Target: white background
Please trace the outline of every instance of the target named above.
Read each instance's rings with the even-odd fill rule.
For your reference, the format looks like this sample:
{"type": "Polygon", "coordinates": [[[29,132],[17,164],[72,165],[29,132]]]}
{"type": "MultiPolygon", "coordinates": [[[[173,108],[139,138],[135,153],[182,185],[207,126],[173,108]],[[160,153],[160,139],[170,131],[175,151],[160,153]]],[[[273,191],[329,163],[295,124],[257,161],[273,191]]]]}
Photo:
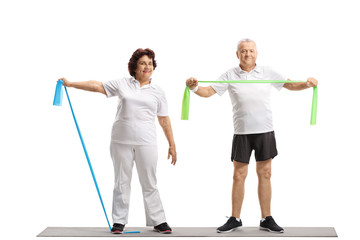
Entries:
{"type": "MultiPolygon", "coordinates": [[[[273,190],[272,215],[282,227],[335,227],[340,239],[350,239],[358,235],[359,215],[359,122],[359,77],[357,73],[360,37],[357,33],[360,20],[356,1],[191,1],[69,1],[1,1],[0,6],[0,102],[1,110],[0,141],[0,219],[1,239],[32,239],[48,226],[92,227],[107,226],[66,99],[61,107],[52,106],[56,80],[63,76],[72,81],[109,80],[129,75],[127,71],[128,60],[136,49],[149,47],[155,51],[158,65],[152,79],[166,91],[178,155],[178,163],[174,168],[167,159],[167,142],[158,124],[159,161],[158,166],[158,184],[169,224],[173,227],[219,227],[231,213],[232,165],[230,161],[231,142],[233,133],[231,103],[227,94],[206,99],[191,95],[190,121],[180,121],[181,103],[186,79],[192,75],[200,80],[216,80],[222,73],[239,64],[235,54],[237,41],[246,37],[254,39],[258,46],[258,64],[270,66],[291,79],[303,80],[312,75],[320,81],[317,126],[309,126],[312,89],[293,93],[285,89],[273,93],[273,113],[279,153],[273,163],[273,190]]],[[[71,100],[92,162],[108,215],[111,220],[113,171],[109,150],[111,126],[116,113],[117,98],[107,99],[102,95],[69,88],[71,100]]],[[[252,157],[246,184],[246,193],[241,217],[245,226],[258,226],[260,218],[256,186],[255,161],[252,157]]],[[[130,213],[128,226],[145,226],[145,220],[141,188],[134,168],[130,213]]]]}

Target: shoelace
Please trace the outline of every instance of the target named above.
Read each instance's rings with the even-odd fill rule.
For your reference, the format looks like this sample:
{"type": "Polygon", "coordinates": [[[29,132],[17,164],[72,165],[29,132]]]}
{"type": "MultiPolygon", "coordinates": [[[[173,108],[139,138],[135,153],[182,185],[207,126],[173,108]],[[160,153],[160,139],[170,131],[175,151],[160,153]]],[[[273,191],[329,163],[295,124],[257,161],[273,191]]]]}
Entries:
{"type": "MultiPolygon", "coordinates": [[[[232,217],[226,216],[225,217],[229,219],[232,217]]],[[[236,217],[235,219],[238,221],[236,217]]]]}

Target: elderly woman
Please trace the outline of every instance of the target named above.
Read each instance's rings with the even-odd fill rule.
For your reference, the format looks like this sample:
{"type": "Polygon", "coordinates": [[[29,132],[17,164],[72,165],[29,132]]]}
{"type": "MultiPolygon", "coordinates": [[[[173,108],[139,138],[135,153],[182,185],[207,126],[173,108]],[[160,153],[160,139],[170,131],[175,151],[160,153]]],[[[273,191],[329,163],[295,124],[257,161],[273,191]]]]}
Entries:
{"type": "Polygon", "coordinates": [[[112,129],[110,151],[114,167],[115,182],[113,194],[113,206],[112,213],[113,223],[112,233],[118,234],[123,232],[124,228],[128,221],[128,217],[132,171],[133,165],[135,161],[143,194],[147,226],[154,226],[154,230],[163,233],[171,233],[171,229],[167,223],[164,211],[157,187],[156,170],[158,157],[156,136],[155,117],[157,116],[161,126],[169,143],[168,159],[172,158],[171,164],[175,165],[177,159],[174,139],[170,121],[168,114],[168,108],[166,98],[163,90],[152,82],[151,76],[156,67],[155,54],[152,50],[148,49],[137,49],[133,54],[128,63],[128,69],[131,77],[126,77],[109,81],[101,82],[92,80],[81,82],[71,82],[62,77],[63,85],[67,87],[72,87],[83,90],[102,93],[109,97],[117,96],[119,100],[116,117],[112,129]]]}

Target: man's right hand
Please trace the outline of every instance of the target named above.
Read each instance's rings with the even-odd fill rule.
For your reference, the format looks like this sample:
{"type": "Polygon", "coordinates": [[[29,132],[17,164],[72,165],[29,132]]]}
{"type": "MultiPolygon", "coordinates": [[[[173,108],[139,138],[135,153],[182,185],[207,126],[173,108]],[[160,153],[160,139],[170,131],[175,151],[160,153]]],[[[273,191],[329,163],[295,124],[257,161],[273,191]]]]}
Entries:
{"type": "Polygon", "coordinates": [[[195,88],[197,85],[198,87],[198,80],[195,78],[192,77],[186,80],[186,84],[189,88],[191,90],[195,88]]]}

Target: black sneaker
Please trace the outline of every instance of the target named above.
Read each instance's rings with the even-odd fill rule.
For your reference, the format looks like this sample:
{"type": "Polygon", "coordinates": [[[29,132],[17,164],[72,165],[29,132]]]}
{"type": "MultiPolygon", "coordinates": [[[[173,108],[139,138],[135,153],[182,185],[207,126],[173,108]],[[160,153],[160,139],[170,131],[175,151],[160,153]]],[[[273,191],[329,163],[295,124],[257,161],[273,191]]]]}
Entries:
{"type": "Polygon", "coordinates": [[[242,227],[242,223],[240,219],[240,221],[237,221],[235,217],[230,217],[226,223],[220,227],[217,228],[217,232],[220,233],[230,232],[242,227]]]}
{"type": "Polygon", "coordinates": [[[163,222],[165,223],[162,223],[156,226],[154,226],[154,231],[156,231],[160,233],[170,234],[172,231],[172,230],[167,223],[168,222],[163,222]]]}
{"type": "Polygon", "coordinates": [[[284,229],[277,225],[275,221],[272,216],[267,216],[263,222],[261,219],[259,229],[262,230],[266,230],[270,232],[284,233],[284,229]]]}
{"type": "Polygon", "coordinates": [[[115,223],[114,223],[112,228],[111,231],[113,234],[119,234],[123,233],[124,227],[126,225],[115,223]]]}

